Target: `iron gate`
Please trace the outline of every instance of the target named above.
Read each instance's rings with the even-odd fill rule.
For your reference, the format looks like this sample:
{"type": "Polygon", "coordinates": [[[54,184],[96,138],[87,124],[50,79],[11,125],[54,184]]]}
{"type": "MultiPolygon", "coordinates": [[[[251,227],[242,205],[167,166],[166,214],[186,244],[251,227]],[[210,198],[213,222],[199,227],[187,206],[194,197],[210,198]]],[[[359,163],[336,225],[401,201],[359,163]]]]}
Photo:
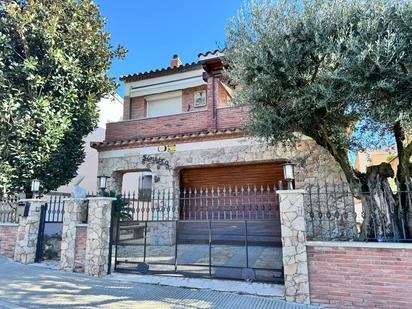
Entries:
{"type": "Polygon", "coordinates": [[[60,248],[62,231],[64,212],[64,197],[68,196],[65,194],[54,194],[49,196],[48,203],[41,206],[40,220],[35,261],[40,262],[44,260],[60,260],[60,248]]]}
{"type": "Polygon", "coordinates": [[[147,274],[180,274],[185,276],[249,280],[268,282],[283,282],[282,251],[280,233],[279,206],[275,189],[268,188],[226,189],[184,190],[174,195],[171,190],[158,191],[147,194],[123,194],[126,205],[116,218],[113,241],[114,262],[113,267],[114,271],[147,274]]]}

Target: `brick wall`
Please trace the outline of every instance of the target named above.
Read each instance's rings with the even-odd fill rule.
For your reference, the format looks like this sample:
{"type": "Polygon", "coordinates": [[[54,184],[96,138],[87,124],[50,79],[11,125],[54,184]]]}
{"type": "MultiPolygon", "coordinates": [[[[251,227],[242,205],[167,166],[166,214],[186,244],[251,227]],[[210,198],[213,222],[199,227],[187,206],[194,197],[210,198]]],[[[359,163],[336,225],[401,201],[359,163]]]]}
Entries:
{"type": "Polygon", "coordinates": [[[230,95],[220,82],[218,82],[216,83],[217,89],[217,104],[216,104],[218,108],[224,107],[228,107],[231,99],[230,95]]]}
{"type": "Polygon", "coordinates": [[[246,107],[230,107],[226,108],[221,108],[217,109],[217,128],[224,128],[241,127],[242,125],[245,121],[247,117],[248,111],[249,109],[246,107]]]}
{"type": "Polygon", "coordinates": [[[133,119],[144,118],[146,115],[147,106],[144,97],[135,97],[130,99],[130,118],[127,119],[133,119]]]}
{"type": "Polygon", "coordinates": [[[86,225],[78,225],[76,228],[76,233],[75,264],[75,271],[78,272],[84,272],[85,261],[86,249],[87,227],[86,225]]]}
{"type": "Polygon", "coordinates": [[[198,91],[206,91],[208,86],[205,85],[191,88],[183,89],[182,92],[182,111],[185,112],[196,110],[201,110],[206,108],[206,106],[198,107],[194,108],[194,93],[198,91]]]}
{"type": "Polygon", "coordinates": [[[123,120],[130,119],[130,104],[131,100],[129,96],[125,96],[123,102],[123,120]]]}
{"type": "Polygon", "coordinates": [[[0,255],[6,256],[12,258],[14,257],[14,253],[16,242],[18,226],[18,224],[6,223],[1,223],[0,226],[0,255]]]}
{"type": "Polygon", "coordinates": [[[200,111],[168,116],[163,116],[151,118],[125,121],[107,124],[106,137],[106,141],[128,140],[143,137],[167,135],[200,131],[207,128],[207,111],[200,111]]]}
{"type": "MultiPolygon", "coordinates": [[[[106,141],[130,140],[145,137],[180,134],[185,133],[196,132],[210,129],[215,130],[214,120],[209,117],[210,111],[202,110],[174,115],[156,117],[152,118],[131,120],[107,124],[106,137],[106,141]]],[[[240,128],[247,114],[247,108],[243,107],[232,107],[217,109],[217,129],[234,128],[240,128]]]]}
{"type": "MultiPolygon", "coordinates": [[[[363,247],[321,246],[308,246],[308,260],[311,300],[313,304],[336,308],[412,308],[412,245],[407,249],[396,248],[396,244],[375,244],[383,248],[375,248],[365,247],[367,245],[362,243],[363,247]]],[[[405,244],[405,248],[411,244],[405,244]]]]}

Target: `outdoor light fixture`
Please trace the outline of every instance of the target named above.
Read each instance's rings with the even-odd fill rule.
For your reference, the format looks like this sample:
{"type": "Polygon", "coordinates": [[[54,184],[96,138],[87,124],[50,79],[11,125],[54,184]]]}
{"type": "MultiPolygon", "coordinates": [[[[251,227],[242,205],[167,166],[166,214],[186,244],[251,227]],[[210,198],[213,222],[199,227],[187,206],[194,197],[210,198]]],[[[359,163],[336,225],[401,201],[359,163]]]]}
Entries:
{"type": "Polygon", "coordinates": [[[38,179],[34,179],[33,181],[32,179],[31,186],[31,190],[33,194],[33,198],[36,198],[36,194],[40,191],[40,181],[38,179]]]}
{"type": "Polygon", "coordinates": [[[107,186],[107,179],[111,177],[105,176],[98,176],[98,186],[101,192],[104,192],[106,190],[107,186]]]}
{"type": "Polygon", "coordinates": [[[283,164],[284,177],[288,184],[288,190],[293,190],[294,170],[294,166],[296,165],[290,162],[287,162],[283,164]]]}

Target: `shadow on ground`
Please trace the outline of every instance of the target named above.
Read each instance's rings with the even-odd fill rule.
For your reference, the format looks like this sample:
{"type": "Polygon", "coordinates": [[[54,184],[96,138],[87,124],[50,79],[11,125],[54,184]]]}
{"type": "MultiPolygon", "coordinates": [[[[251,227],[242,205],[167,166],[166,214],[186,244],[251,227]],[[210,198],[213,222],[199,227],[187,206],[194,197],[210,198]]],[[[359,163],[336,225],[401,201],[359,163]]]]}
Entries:
{"type": "Polygon", "coordinates": [[[0,308],[15,305],[27,308],[139,308],[232,308],[240,309],[247,308],[280,308],[284,309],[295,308],[316,308],[293,304],[269,298],[205,290],[200,290],[135,283],[128,283],[110,280],[105,280],[89,277],[81,274],[67,273],[31,265],[27,266],[13,262],[6,258],[0,256],[0,308]]]}

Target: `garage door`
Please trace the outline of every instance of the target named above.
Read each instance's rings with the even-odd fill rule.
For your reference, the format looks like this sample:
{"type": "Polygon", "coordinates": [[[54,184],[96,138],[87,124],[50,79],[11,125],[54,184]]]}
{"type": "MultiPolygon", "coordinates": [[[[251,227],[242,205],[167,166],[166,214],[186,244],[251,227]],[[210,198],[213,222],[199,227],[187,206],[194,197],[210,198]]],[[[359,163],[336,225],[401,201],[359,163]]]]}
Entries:
{"type": "Polygon", "coordinates": [[[181,176],[182,186],[187,189],[198,189],[232,187],[248,186],[255,187],[268,186],[273,187],[280,180],[284,180],[282,162],[278,162],[274,163],[254,164],[245,165],[227,166],[222,166],[199,168],[185,169],[181,171],[181,176]]]}
{"type": "Polygon", "coordinates": [[[280,227],[279,204],[275,186],[279,181],[283,180],[283,171],[282,162],[231,166],[222,166],[187,169],[181,171],[182,199],[180,214],[180,220],[187,223],[182,223],[178,233],[179,241],[187,242],[207,240],[208,235],[204,224],[198,221],[210,221],[214,228],[212,235],[215,243],[221,243],[241,242],[245,240],[245,226],[247,225],[248,241],[255,243],[280,244],[280,227]]]}

